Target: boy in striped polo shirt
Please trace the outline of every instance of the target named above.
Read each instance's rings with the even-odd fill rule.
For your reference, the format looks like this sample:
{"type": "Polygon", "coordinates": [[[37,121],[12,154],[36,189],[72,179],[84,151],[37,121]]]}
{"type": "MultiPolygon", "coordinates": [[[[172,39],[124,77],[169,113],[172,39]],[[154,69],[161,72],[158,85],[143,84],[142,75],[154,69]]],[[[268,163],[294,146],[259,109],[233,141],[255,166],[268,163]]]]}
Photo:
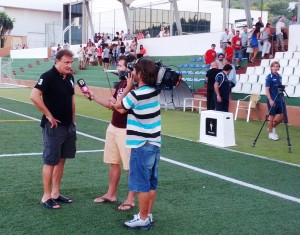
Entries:
{"type": "Polygon", "coordinates": [[[131,220],[124,223],[124,227],[136,229],[150,229],[153,222],[152,208],[156,194],[156,190],[158,182],[158,165],[160,157],[161,135],[161,126],[160,103],[159,92],[155,88],[158,71],[154,61],[146,58],[141,58],[135,65],[132,73],[127,84],[133,83],[137,88],[126,95],[122,101],[118,101],[116,104],[112,104],[120,113],[128,112],[127,127],[126,146],[131,149],[130,165],[129,170],[129,190],[138,193],[140,212],[131,220]]]}

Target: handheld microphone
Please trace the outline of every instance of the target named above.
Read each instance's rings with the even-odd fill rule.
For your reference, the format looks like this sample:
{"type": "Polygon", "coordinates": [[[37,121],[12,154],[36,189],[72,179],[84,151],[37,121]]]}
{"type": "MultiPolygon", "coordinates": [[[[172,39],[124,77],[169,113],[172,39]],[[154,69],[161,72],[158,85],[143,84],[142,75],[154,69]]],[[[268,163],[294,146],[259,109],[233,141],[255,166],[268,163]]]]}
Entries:
{"type": "MultiPolygon", "coordinates": [[[[81,92],[84,94],[89,94],[89,89],[84,80],[84,79],[81,78],[77,80],[77,83],[80,88],[81,92]]],[[[91,95],[88,99],[91,101],[91,95]]]]}

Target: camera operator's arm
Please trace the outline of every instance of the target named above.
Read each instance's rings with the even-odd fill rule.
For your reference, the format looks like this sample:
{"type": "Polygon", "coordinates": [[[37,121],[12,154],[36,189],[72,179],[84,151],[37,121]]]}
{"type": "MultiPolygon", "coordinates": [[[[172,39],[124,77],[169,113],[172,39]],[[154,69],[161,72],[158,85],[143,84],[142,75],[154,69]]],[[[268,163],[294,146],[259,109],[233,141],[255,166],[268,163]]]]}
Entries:
{"type": "Polygon", "coordinates": [[[269,103],[271,107],[273,106],[274,102],[271,97],[270,92],[270,87],[265,87],[266,95],[268,99],[269,103]]]}

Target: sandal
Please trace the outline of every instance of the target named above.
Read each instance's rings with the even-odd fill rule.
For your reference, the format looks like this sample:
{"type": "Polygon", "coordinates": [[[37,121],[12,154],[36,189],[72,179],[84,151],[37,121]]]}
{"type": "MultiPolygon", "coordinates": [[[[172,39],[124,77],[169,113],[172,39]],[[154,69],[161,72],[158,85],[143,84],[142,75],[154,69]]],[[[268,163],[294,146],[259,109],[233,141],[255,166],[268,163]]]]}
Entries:
{"type": "Polygon", "coordinates": [[[46,208],[51,209],[59,209],[60,207],[58,203],[51,198],[45,201],[46,202],[42,202],[40,203],[46,207],[46,208]]]}
{"type": "Polygon", "coordinates": [[[125,211],[133,209],[135,206],[135,205],[128,204],[126,203],[122,203],[122,204],[118,206],[118,210],[125,211]]]}
{"type": "Polygon", "coordinates": [[[55,198],[52,199],[56,202],[71,203],[72,203],[72,199],[64,196],[63,195],[59,195],[59,197],[55,199],[55,198]]]}

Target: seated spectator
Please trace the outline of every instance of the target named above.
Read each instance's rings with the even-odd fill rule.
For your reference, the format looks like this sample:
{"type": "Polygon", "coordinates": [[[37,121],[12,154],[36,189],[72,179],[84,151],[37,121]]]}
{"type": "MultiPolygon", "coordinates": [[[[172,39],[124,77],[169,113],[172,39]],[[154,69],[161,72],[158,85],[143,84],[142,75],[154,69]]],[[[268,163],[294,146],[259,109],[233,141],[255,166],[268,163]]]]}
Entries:
{"type": "Polygon", "coordinates": [[[142,31],[139,31],[137,38],[137,40],[144,39],[144,35],[143,35],[142,31]]]}
{"type": "Polygon", "coordinates": [[[232,46],[230,41],[228,41],[227,44],[227,46],[225,50],[225,59],[231,61],[233,60],[234,52],[234,50],[232,46]]]}
{"type": "Polygon", "coordinates": [[[138,55],[137,53],[137,58],[140,58],[146,55],[146,49],[142,46],[144,45],[140,45],[140,49],[138,55]]]}
{"type": "Polygon", "coordinates": [[[206,70],[209,70],[212,62],[215,61],[216,57],[216,53],[215,49],[216,45],[214,44],[212,44],[211,47],[211,49],[207,50],[203,56],[204,62],[206,66],[206,70]]]}
{"type": "Polygon", "coordinates": [[[146,38],[151,38],[151,36],[149,32],[150,31],[146,31],[145,39],[146,38]]]}

